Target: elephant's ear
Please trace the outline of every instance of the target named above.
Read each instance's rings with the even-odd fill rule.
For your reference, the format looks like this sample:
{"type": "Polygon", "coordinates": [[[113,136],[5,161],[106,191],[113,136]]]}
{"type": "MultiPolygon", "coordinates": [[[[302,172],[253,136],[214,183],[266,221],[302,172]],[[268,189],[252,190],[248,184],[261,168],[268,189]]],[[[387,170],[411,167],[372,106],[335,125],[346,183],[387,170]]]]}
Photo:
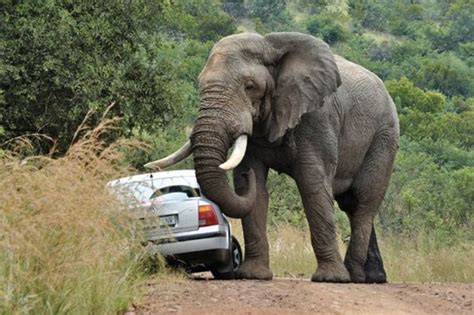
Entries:
{"type": "Polygon", "coordinates": [[[288,129],[294,128],[299,122],[303,114],[314,110],[323,105],[324,98],[336,91],[341,82],[337,66],[329,46],[321,40],[312,36],[304,34],[287,32],[288,33],[272,33],[264,37],[270,47],[264,61],[275,67],[275,88],[273,96],[273,105],[267,123],[267,131],[268,139],[273,142],[282,137],[288,129]]]}

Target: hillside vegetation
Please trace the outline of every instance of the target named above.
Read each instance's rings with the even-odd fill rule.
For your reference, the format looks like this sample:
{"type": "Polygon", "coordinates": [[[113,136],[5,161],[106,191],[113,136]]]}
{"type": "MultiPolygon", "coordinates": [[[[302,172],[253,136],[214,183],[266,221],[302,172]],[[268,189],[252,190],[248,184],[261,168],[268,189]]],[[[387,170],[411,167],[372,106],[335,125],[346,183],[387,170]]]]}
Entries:
{"type": "MultiPolygon", "coordinates": [[[[130,301],[138,272],[129,277],[130,269],[139,264],[136,249],[126,241],[130,234],[100,225],[105,197],[94,195],[102,184],[125,171],[106,171],[121,165],[140,171],[144,162],[161,157],[178,148],[189,135],[199,104],[197,78],[214,43],[224,36],[240,32],[300,31],[322,38],[331,45],[334,52],[371,70],[383,80],[397,106],[401,128],[401,142],[389,190],[376,223],[389,271],[400,281],[473,281],[472,268],[465,267],[473,257],[474,225],[473,216],[474,194],[474,2],[466,0],[367,1],[349,0],[188,0],[77,2],[54,0],[50,1],[7,1],[2,4],[0,42],[0,186],[2,190],[0,209],[0,280],[7,285],[0,288],[1,301],[12,312],[108,312],[121,309],[130,301]],[[117,126],[100,135],[106,145],[118,141],[140,141],[148,146],[147,151],[128,146],[117,148],[121,158],[106,161],[95,168],[73,166],[84,158],[71,155],[71,146],[87,132],[79,127],[86,116],[89,125],[97,125],[109,103],[111,114],[121,118],[117,126]],[[65,272],[76,265],[88,272],[47,281],[60,268],[65,272]],[[92,288],[101,294],[88,296],[89,304],[71,305],[67,303],[92,288]],[[427,268],[411,273],[401,267],[409,259],[427,268]],[[76,236],[92,231],[91,238],[75,249],[76,236]],[[85,197],[63,199],[63,189],[72,189],[85,197]],[[122,249],[115,258],[106,246],[109,241],[122,249]],[[50,252],[58,253],[58,265],[43,269],[55,255],[43,255],[50,252]],[[98,275],[107,267],[113,267],[107,279],[87,275],[98,275]],[[111,300],[100,308],[94,299],[106,296],[111,300]],[[87,259],[97,259],[94,269],[84,268],[87,259]],[[101,287],[104,282],[116,284],[112,293],[101,287]],[[18,139],[28,138],[29,146],[18,146],[18,139]],[[68,255],[76,255],[80,261],[60,260],[68,255]],[[27,279],[32,278],[30,287],[17,287],[27,279]],[[92,221],[78,226],[74,223],[87,218],[92,221]],[[17,237],[13,243],[12,236],[24,231],[32,232],[17,237]],[[83,276],[92,280],[81,287],[83,276]],[[63,226],[55,235],[50,228],[63,226]]],[[[306,223],[296,187],[290,178],[271,172],[269,180],[271,195],[269,215],[270,233],[279,229],[305,230],[306,223]]],[[[347,220],[341,210],[336,213],[341,244],[350,234],[347,220]]],[[[295,270],[272,254],[279,273],[299,273],[301,268],[315,268],[302,262],[295,270]]],[[[175,168],[191,168],[193,162],[188,158],[175,168]]]]}

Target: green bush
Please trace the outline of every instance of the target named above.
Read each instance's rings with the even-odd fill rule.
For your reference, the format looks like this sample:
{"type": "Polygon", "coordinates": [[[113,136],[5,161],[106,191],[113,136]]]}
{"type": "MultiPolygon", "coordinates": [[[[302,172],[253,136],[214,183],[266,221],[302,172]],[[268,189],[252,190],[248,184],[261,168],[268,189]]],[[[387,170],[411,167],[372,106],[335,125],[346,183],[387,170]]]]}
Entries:
{"type": "Polygon", "coordinates": [[[305,225],[305,217],[301,200],[296,184],[292,178],[283,174],[278,174],[274,171],[270,171],[267,185],[270,196],[269,207],[269,214],[268,218],[270,223],[281,223],[281,221],[285,221],[297,226],[305,225]]]}
{"type": "Polygon", "coordinates": [[[474,16],[472,13],[474,10],[474,4],[468,0],[455,0],[448,6],[439,19],[440,21],[431,28],[427,30],[427,37],[433,42],[435,50],[442,52],[456,49],[461,45],[474,41],[474,16]]]}
{"type": "Polygon", "coordinates": [[[431,91],[425,92],[421,89],[417,87],[409,80],[405,77],[403,77],[399,80],[390,80],[385,82],[385,84],[396,105],[398,110],[403,113],[404,109],[408,108],[419,111],[423,113],[439,113],[444,111],[445,107],[446,99],[444,95],[440,93],[431,91]]]}
{"type": "Polygon", "coordinates": [[[306,26],[308,33],[321,38],[329,44],[333,44],[337,42],[342,41],[348,38],[348,32],[344,25],[336,19],[323,13],[320,15],[315,15],[309,18],[306,22],[306,26]]]}
{"type": "Polygon", "coordinates": [[[257,25],[255,29],[263,34],[268,32],[281,31],[291,31],[292,20],[287,10],[285,0],[250,0],[245,2],[249,18],[253,19],[257,25]]]}
{"type": "MultiPolygon", "coordinates": [[[[422,153],[427,154],[438,167],[443,167],[449,170],[457,170],[466,167],[474,167],[474,151],[469,149],[465,149],[455,142],[447,139],[440,139],[435,141],[430,138],[425,138],[414,141],[409,141],[409,145],[403,145],[402,147],[405,153],[408,154],[414,155],[422,153]]],[[[403,141],[408,141],[408,136],[402,137],[403,141]]]]}
{"type": "Polygon", "coordinates": [[[185,38],[193,39],[205,42],[208,41],[217,41],[222,37],[236,32],[236,25],[234,19],[222,10],[222,5],[220,0],[176,0],[168,3],[162,1],[163,12],[162,13],[162,22],[159,26],[161,32],[165,33],[178,40],[185,38]]]}
{"type": "Polygon", "coordinates": [[[442,54],[434,55],[429,58],[424,58],[420,68],[414,73],[413,80],[417,85],[426,89],[437,90],[448,96],[461,95],[468,97],[474,96],[474,79],[472,75],[472,68],[469,67],[453,53],[444,53],[442,54]]]}
{"type": "Polygon", "coordinates": [[[426,153],[415,153],[409,148],[417,143],[415,143],[402,139],[402,145],[396,163],[389,190],[386,196],[380,219],[381,226],[387,232],[395,234],[416,235],[421,231],[434,236],[441,242],[454,242],[460,237],[474,238],[473,229],[474,223],[471,210],[472,198],[472,188],[474,177],[473,167],[463,166],[456,170],[450,170],[446,167],[437,165],[433,159],[426,153]]]}
{"type": "Polygon", "coordinates": [[[474,143],[473,132],[474,112],[471,111],[459,114],[454,113],[438,114],[423,113],[417,110],[409,109],[399,116],[401,132],[409,138],[419,140],[427,138],[434,140],[439,140],[444,139],[449,141],[462,148],[472,148],[474,143]]]}

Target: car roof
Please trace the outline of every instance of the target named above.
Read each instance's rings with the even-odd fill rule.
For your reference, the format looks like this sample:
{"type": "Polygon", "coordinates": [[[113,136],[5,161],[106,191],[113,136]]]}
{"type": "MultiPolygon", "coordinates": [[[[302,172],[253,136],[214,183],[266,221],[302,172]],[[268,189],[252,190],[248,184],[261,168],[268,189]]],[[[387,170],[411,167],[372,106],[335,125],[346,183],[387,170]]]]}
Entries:
{"type": "Polygon", "coordinates": [[[173,183],[175,185],[186,184],[196,188],[199,187],[196,179],[194,170],[175,170],[171,171],[167,171],[147,173],[140,174],[129,176],[124,177],[110,181],[107,185],[112,187],[116,185],[137,182],[142,182],[150,180],[162,182],[162,188],[165,182],[169,184],[173,183]]]}

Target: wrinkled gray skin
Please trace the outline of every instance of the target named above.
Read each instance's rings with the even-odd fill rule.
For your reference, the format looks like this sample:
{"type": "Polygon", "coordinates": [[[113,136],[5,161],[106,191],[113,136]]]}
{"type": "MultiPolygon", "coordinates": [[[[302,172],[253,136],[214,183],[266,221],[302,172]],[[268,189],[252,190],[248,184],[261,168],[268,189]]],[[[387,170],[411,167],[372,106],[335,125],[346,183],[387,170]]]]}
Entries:
{"type": "Polygon", "coordinates": [[[245,33],[224,38],[215,45],[199,78],[201,97],[201,106],[191,138],[197,178],[203,192],[217,203],[228,216],[242,218],[245,242],[245,260],[238,273],[238,278],[255,279],[273,279],[269,265],[269,250],[266,232],[268,197],[266,182],[269,168],[289,175],[296,181],[303,203],[311,234],[311,242],[319,265],[312,277],[313,282],[386,282],[386,277],[377,243],[373,222],[387,188],[399,139],[399,125],[395,107],[381,80],[371,72],[332,53],[324,42],[311,36],[298,33],[273,33],[263,37],[257,34],[245,33]],[[244,159],[234,171],[235,193],[228,185],[225,174],[218,166],[226,160],[228,150],[239,135],[249,135],[249,142],[244,159]],[[349,217],[351,226],[351,239],[344,263],[338,251],[335,226],[334,199],[349,217]]]}

